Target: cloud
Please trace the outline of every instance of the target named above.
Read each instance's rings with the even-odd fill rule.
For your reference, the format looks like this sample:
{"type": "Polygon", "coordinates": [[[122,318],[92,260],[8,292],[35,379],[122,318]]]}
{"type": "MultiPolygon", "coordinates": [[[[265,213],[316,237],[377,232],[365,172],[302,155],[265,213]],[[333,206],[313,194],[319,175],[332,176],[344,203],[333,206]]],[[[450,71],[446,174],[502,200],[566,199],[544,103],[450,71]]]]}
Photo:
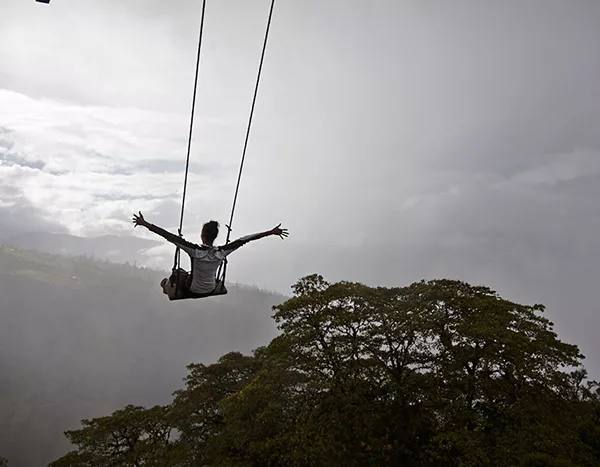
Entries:
{"type": "Polygon", "coordinates": [[[61,224],[49,217],[47,212],[32,205],[22,191],[8,186],[0,182],[0,242],[20,234],[35,231],[59,233],[66,233],[66,228],[61,224]]]}
{"type": "MultiPolygon", "coordinates": [[[[178,217],[177,201],[181,195],[185,158],[184,125],[184,121],[177,116],[133,109],[90,108],[43,99],[35,99],[7,90],[0,90],[0,121],[3,126],[0,135],[0,181],[5,190],[18,190],[29,204],[57,221],[74,234],[95,235],[131,231],[130,218],[132,210],[144,210],[156,216],[163,215],[156,210],[166,206],[165,201],[171,201],[171,214],[169,223],[173,224],[178,217]]],[[[204,196],[222,182],[226,164],[218,159],[211,165],[211,155],[194,152],[193,156],[204,158],[202,162],[191,162],[189,202],[194,203],[202,197],[215,200],[215,195],[204,196]]],[[[200,121],[199,128],[218,132],[222,124],[217,122],[200,121]]]]}

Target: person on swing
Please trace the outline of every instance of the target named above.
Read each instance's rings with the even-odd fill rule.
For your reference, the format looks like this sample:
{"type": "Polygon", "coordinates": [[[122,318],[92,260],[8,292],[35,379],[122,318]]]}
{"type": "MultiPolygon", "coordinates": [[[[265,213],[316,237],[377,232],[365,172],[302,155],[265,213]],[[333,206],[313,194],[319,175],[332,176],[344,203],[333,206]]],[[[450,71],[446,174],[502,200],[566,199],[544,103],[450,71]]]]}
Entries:
{"type": "MultiPolygon", "coordinates": [[[[192,263],[192,277],[188,278],[187,285],[188,291],[192,294],[209,294],[215,291],[219,285],[216,280],[216,274],[219,267],[229,254],[249,242],[269,236],[278,236],[282,239],[288,236],[288,231],[279,225],[270,230],[242,237],[222,246],[214,246],[213,244],[219,232],[219,223],[213,220],[204,224],[201,233],[201,245],[197,245],[146,221],[141,212],[132,215],[134,227],[142,226],[171,242],[189,255],[192,263]]],[[[161,283],[164,293],[169,294],[169,280],[165,278],[161,283]]]]}

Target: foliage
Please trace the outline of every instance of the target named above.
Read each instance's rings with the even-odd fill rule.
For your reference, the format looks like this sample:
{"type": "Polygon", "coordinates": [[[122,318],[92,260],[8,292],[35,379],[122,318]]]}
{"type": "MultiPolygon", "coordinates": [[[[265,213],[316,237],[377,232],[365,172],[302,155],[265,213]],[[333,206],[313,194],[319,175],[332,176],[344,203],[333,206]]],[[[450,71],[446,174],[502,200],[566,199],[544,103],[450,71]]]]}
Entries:
{"type": "Polygon", "coordinates": [[[83,422],[83,429],[66,433],[78,449],[51,465],[294,466],[355,466],[378,465],[432,466],[537,466],[598,465],[600,461],[600,392],[596,383],[587,381],[578,347],[559,341],[541,305],[525,306],[503,299],[487,287],[475,287],[459,281],[441,280],[416,283],[404,288],[371,288],[361,284],[345,282],[330,284],[319,275],[302,278],[293,288],[294,296],[275,308],[274,317],[282,333],[266,347],[258,349],[252,357],[230,352],[213,365],[190,365],[185,388],[177,392],[171,405],[148,410],[130,406],[108,417],[83,422]]]}
{"type": "Polygon", "coordinates": [[[164,465],[165,459],[172,459],[176,453],[176,447],[171,441],[172,424],[168,407],[157,406],[147,409],[130,405],[105,417],[82,421],[83,429],[65,432],[70,441],[78,447],[77,451],[73,452],[51,464],[52,467],[73,466],[92,466],[99,467],[113,465],[129,465],[136,466],[141,465],[158,467],[164,465]]]}

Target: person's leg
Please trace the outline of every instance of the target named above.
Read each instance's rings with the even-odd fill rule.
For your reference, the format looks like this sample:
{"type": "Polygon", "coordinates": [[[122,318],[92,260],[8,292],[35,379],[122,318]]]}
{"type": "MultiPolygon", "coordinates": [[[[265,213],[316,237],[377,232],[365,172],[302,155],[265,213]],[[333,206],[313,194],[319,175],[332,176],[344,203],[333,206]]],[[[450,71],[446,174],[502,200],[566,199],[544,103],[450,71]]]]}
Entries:
{"type": "Polygon", "coordinates": [[[170,295],[169,289],[171,288],[169,278],[163,278],[160,283],[163,293],[167,295],[170,295]]]}
{"type": "Polygon", "coordinates": [[[160,284],[163,291],[170,299],[185,297],[189,292],[187,285],[189,275],[186,271],[182,269],[177,269],[179,270],[173,271],[169,278],[165,278],[161,280],[160,284]]]}

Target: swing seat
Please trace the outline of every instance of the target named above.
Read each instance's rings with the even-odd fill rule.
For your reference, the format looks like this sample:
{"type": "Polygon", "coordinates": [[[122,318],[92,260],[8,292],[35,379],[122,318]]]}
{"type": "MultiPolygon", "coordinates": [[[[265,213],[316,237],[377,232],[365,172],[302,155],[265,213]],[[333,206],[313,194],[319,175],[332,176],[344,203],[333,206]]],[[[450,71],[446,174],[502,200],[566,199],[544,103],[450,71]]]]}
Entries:
{"type": "Polygon", "coordinates": [[[191,282],[191,275],[186,271],[180,268],[172,272],[171,276],[162,280],[161,285],[163,292],[168,296],[170,301],[189,299],[205,298],[213,296],[224,295],[228,293],[224,283],[222,280],[217,280],[215,288],[212,291],[204,293],[195,293],[189,290],[189,286],[191,282]]]}
{"type": "Polygon", "coordinates": [[[42,3],[49,4],[50,2],[50,0],[36,0],[37,2],[42,3]]]}

